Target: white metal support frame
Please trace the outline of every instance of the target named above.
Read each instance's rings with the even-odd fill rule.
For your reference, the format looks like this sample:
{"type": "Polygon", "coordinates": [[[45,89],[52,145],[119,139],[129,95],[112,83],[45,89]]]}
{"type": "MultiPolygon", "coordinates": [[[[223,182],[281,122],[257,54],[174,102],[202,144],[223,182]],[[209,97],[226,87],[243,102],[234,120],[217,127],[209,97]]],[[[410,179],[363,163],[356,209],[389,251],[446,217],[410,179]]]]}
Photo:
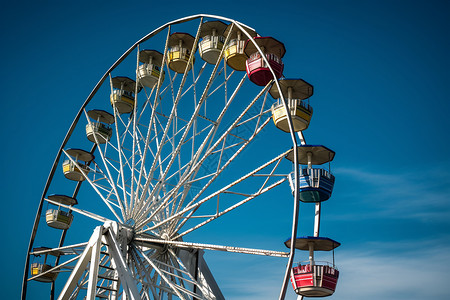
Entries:
{"type": "MultiPolygon", "coordinates": [[[[83,176],[83,196],[88,195],[90,206],[85,206],[87,201],[79,201],[81,207],[61,206],[77,214],[76,221],[88,218],[99,223],[81,254],[79,245],[65,245],[65,232],[61,236],[60,244],[52,247],[80,257],[58,260],[49,272],[58,271],[63,267],[74,268],[62,290],[58,291],[59,299],[107,297],[111,300],[122,299],[225,299],[203,257],[203,250],[287,258],[286,271],[279,299],[284,299],[295,249],[285,252],[230,245],[216,245],[203,241],[195,241],[190,238],[208,227],[209,223],[227,219],[220,216],[239,213],[241,207],[250,201],[263,198],[269,191],[282,187],[293,166],[284,157],[293,145],[295,150],[299,140],[303,145],[306,141],[301,133],[295,135],[289,113],[288,122],[291,132],[291,140],[274,143],[265,133],[271,123],[269,90],[272,85],[280,86],[275,78],[264,87],[253,86],[245,73],[230,69],[223,58],[225,50],[221,49],[217,64],[209,64],[194,56],[204,22],[211,20],[227,22],[253,42],[249,27],[234,20],[212,15],[195,15],[167,23],[151,32],[133,45],[108,69],[80,108],[56,156],[39,205],[28,248],[22,290],[22,300],[26,298],[30,257],[35,239],[45,240],[46,231],[40,229],[43,203],[58,204],[47,198],[50,192],[77,195],[82,182],[62,184],[53,179],[67,146],[83,148],[80,142],[86,124],[92,124],[86,111],[103,107],[112,87],[110,83],[115,76],[135,76],[139,63],[140,50],[153,46],[163,52],[160,74],[165,74],[165,80],[160,75],[157,85],[150,88],[138,86],[139,78],[135,77],[134,106],[131,114],[121,114],[114,108],[113,138],[100,145],[94,134],[95,145],[88,144],[96,158],[90,167],[91,172],[85,172],[72,157],[67,156],[83,176]],[[186,22],[188,30],[193,29],[193,45],[187,65],[193,64],[191,69],[178,74],[168,68],[169,38],[173,32],[179,32],[186,22]],[[126,74],[117,73],[115,69],[126,70],[126,74]],[[276,150],[271,152],[266,149],[269,144],[276,150]],[[79,252],[69,253],[72,248],[79,252]],[[249,158],[255,160],[247,165],[249,158]],[[157,36],[155,44],[151,39],[157,36]]],[[[297,231],[298,211],[298,157],[294,154],[295,189],[291,237],[294,245],[297,231]]],[[[232,39],[231,30],[224,41],[232,39]]],[[[287,111],[287,103],[280,95],[287,111]]],[[[316,219],[319,223],[319,209],[316,219]]]]}
{"type": "Polygon", "coordinates": [[[124,255],[126,252],[127,245],[123,243],[119,244],[116,239],[118,232],[118,223],[108,223],[107,227],[108,229],[105,234],[106,239],[109,253],[115,266],[124,291],[128,299],[135,300],[141,299],[132,275],[127,264],[126,264],[124,255]],[[115,230],[111,230],[113,226],[115,230]]]}
{"type": "Polygon", "coordinates": [[[94,300],[96,296],[96,286],[98,278],[99,266],[100,256],[100,252],[102,240],[102,227],[99,228],[99,233],[97,239],[92,247],[91,253],[90,266],[88,286],[86,300],[94,300]]]}
{"type": "Polygon", "coordinates": [[[139,293],[132,275],[130,273],[128,265],[125,262],[124,254],[121,248],[127,248],[126,244],[121,245],[116,241],[118,224],[111,222],[107,222],[103,225],[96,228],[80,258],[65,285],[57,300],[64,300],[69,299],[82,276],[87,269],[89,263],[89,268],[87,290],[87,299],[95,299],[97,292],[97,285],[100,261],[100,250],[103,242],[107,246],[112,263],[115,267],[127,298],[135,300],[140,299],[139,293]]]}
{"type": "MultiPolygon", "coordinates": [[[[103,227],[99,225],[94,231],[86,247],[77,263],[65,285],[62,290],[60,296],[59,294],[58,300],[68,300],[77,285],[78,282],[82,276],[88,264],[92,259],[92,252],[93,248],[100,244],[101,242],[103,227]]],[[[94,265],[94,268],[98,268],[98,265],[94,265]]]]}

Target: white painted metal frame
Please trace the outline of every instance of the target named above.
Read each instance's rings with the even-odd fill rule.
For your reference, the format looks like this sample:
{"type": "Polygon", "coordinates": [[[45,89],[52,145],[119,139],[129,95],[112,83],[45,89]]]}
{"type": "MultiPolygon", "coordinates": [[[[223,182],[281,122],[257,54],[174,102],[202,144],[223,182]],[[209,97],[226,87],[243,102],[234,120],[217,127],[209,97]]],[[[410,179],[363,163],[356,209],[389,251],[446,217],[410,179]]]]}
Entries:
{"type": "MultiPolygon", "coordinates": [[[[56,204],[46,197],[61,156],[65,154],[78,167],[78,163],[66,153],[65,148],[76,129],[85,125],[77,126],[82,114],[86,116],[86,123],[91,124],[86,108],[108,78],[112,91],[112,73],[133,51],[137,52],[135,71],[139,64],[139,50],[142,44],[165,30],[163,68],[166,73],[166,83],[160,82],[152,89],[135,90],[134,109],[130,116],[121,114],[114,108],[114,135],[106,144],[91,147],[98,154],[89,174],[80,169],[85,181],[100,199],[107,211],[106,215],[112,216],[118,224],[113,226],[109,218],[87,210],[61,205],[75,212],[105,224],[97,228],[80,256],[58,299],[75,298],[87,289],[86,299],[93,299],[100,294],[109,294],[110,299],[163,299],[175,297],[182,299],[224,299],[203,258],[181,255],[187,249],[198,251],[212,250],[290,258],[286,270],[291,268],[294,251],[284,252],[187,242],[182,242],[182,238],[283,183],[288,178],[281,166],[288,148],[244,175],[222,184],[221,178],[263,133],[270,120],[270,104],[266,93],[272,84],[279,85],[276,80],[261,88],[252,87],[253,96],[244,107],[234,106],[248,96],[248,91],[240,92],[250,85],[245,74],[228,70],[223,60],[224,49],[217,63],[209,66],[198,58],[191,70],[178,75],[169,70],[167,61],[168,39],[173,26],[198,19],[199,23],[191,53],[195,53],[199,38],[200,28],[205,18],[229,21],[250,38],[243,25],[233,20],[209,15],[196,15],[165,24],[136,43],[107,71],[82,106],[62,144],[51,171],[41,199],[31,237],[24,275],[22,299],[26,297],[27,282],[34,278],[28,278],[28,267],[32,246],[38,230],[40,212],[44,201],[56,204]],[[122,224],[132,225],[134,237],[127,241],[118,231],[122,224]],[[102,265],[111,269],[105,273],[99,272],[102,265]],[[197,266],[190,268],[184,267],[194,261],[197,266]],[[223,98],[221,104],[217,98],[223,98]],[[186,114],[186,108],[192,112],[186,114]]],[[[292,238],[295,242],[298,214],[298,194],[295,193],[292,238]]],[[[293,133],[292,121],[288,119],[294,150],[297,145],[297,138],[293,133]]],[[[55,271],[77,259],[63,261],[54,267],[55,271]]],[[[280,295],[283,300],[288,281],[285,277],[280,295]]],[[[298,164],[294,160],[294,168],[298,187],[298,164]]],[[[78,183],[73,194],[77,194],[82,183],[78,183]]],[[[300,142],[305,144],[303,136],[299,132],[300,142]]],[[[60,244],[64,243],[65,231],[63,232],[60,244]]],[[[193,63],[193,54],[187,64],[193,63]]]]}

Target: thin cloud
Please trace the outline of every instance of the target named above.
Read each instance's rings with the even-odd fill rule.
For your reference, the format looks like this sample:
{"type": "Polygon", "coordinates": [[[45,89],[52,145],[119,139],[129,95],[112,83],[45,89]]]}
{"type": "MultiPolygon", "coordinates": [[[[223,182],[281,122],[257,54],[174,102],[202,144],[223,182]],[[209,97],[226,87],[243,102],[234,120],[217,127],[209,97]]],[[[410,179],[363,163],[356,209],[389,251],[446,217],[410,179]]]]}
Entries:
{"type": "MultiPolygon", "coordinates": [[[[450,299],[450,291],[447,287],[448,273],[450,266],[450,236],[446,235],[436,239],[425,241],[408,240],[392,242],[370,242],[362,244],[351,250],[340,250],[336,258],[336,263],[340,272],[340,276],[336,292],[330,299],[337,300],[360,299],[368,300],[391,299],[401,300],[450,299]]],[[[219,278],[220,284],[226,298],[236,300],[277,299],[280,291],[284,270],[278,260],[269,259],[264,263],[257,263],[253,257],[238,255],[230,259],[226,258],[223,263],[237,264],[242,267],[235,269],[235,276],[241,280],[236,281],[234,276],[230,276],[219,278]],[[248,275],[242,277],[242,272],[248,275]]],[[[286,299],[297,299],[291,285],[289,283],[286,299]]]]}
{"type": "MultiPolygon", "coordinates": [[[[424,221],[432,219],[435,221],[447,221],[450,214],[450,187],[448,178],[450,178],[450,171],[437,168],[422,168],[418,170],[400,173],[381,173],[368,170],[364,170],[353,168],[339,168],[334,171],[339,178],[341,184],[343,184],[342,190],[346,191],[343,195],[338,194],[337,197],[345,198],[346,202],[352,205],[363,205],[371,208],[357,214],[363,218],[377,218],[381,217],[402,218],[418,218],[424,221]],[[401,210],[401,214],[397,213],[401,210]]],[[[338,217],[345,217],[341,215],[338,217]]]]}
{"type": "Polygon", "coordinates": [[[449,238],[445,237],[439,240],[421,242],[415,241],[391,243],[373,243],[365,245],[361,248],[350,251],[341,251],[339,257],[341,258],[339,264],[341,272],[340,283],[333,299],[337,300],[342,299],[406,299],[410,300],[419,299],[450,299],[450,292],[447,287],[448,273],[450,266],[450,253],[449,238]]]}

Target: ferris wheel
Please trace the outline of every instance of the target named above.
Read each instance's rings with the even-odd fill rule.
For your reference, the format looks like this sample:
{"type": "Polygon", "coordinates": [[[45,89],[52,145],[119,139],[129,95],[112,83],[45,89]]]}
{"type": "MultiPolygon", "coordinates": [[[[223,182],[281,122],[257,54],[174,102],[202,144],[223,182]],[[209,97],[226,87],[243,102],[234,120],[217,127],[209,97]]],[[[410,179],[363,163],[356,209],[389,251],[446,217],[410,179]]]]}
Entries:
{"type": "MultiPolygon", "coordinates": [[[[320,145],[307,145],[302,133],[308,126],[313,112],[308,99],[313,93],[313,86],[301,79],[287,79],[283,76],[285,45],[275,38],[262,36],[250,27],[231,19],[209,15],[196,15],[170,22],[154,30],[130,47],[105,73],[82,105],[64,139],[53,164],[39,204],[27,252],[22,289],[22,299],[30,298],[29,288],[46,290],[51,299],[225,299],[203,256],[205,250],[286,258],[279,264],[287,264],[286,275],[280,282],[281,288],[280,299],[284,299],[289,277],[298,296],[317,297],[331,295],[334,291],[339,273],[334,264],[322,264],[314,260],[314,251],[333,250],[340,243],[319,235],[320,204],[331,196],[335,178],[328,170],[311,167],[329,162],[334,158],[334,151],[320,145]],[[294,198],[294,206],[291,238],[284,242],[290,251],[280,251],[216,244],[190,238],[230,214],[237,214],[245,204],[277,189],[287,189],[290,184],[294,198]],[[299,201],[316,203],[314,236],[296,238],[299,201]],[[309,250],[309,263],[292,267],[295,249],[309,250]],[[274,143],[267,130],[275,125],[282,141],[274,143]],[[81,224],[96,224],[87,232],[80,232],[81,224]]],[[[280,234],[280,244],[285,238],[285,234],[280,234]]]]}

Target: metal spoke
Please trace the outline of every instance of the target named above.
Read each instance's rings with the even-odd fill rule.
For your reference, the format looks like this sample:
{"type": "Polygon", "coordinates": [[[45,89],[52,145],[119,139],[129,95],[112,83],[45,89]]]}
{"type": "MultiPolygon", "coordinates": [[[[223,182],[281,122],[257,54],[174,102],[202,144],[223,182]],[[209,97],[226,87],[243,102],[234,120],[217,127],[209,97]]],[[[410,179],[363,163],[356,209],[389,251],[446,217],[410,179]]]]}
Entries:
{"type": "MultiPolygon", "coordinates": [[[[122,201],[120,197],[113,179],[107,163],[106,162],[105,155],[100,146],[98,149],[100,156],[102,160],[107,173],[107,180],[111,187],[113,189],[118,202],[122,213],[122,218],[125,218],[126,212],[123,206],[122,201]]],[[[87,114],[86,110],[84,110],[85,114],[88,123],[92,128],[92,122],[91,122],[89,117],[87,114]]],[[[99,145],[97,134],[94,134],[95,143],[99,145]]]]}
{"type": "Polygon", "coordinates": [[[92,181],[87,175],[85,171],[81,168],[77,161],[76,161],[69,155],[67,153],[64,149],[63,151],[64,153],[75,166],[77,168],[78,168],[84,177],[85,178],[100,197],[117,219],[118,220],[123,222],[123,219],[118,216],[116,212],[111,206],[111,205],[107,199],[105,199],[96,186],[92,181]]]}
{"type": "Polygon", "coordinates": [[[169,241],[164,240],[141,237],[137,237],[136,241],[153,243],[160,244],[166,244],[171,245],[182,248],[191,249],[203,249],[229,252],[233,252],[245,254],[250,254],[267,256],[282,257],[288,257],[290,252],[283,252],[270,250],[266,250],[246,248],[229,246],[214,245],[210,244],[198,243],[184,242],[171,240],[169,241]]]}

